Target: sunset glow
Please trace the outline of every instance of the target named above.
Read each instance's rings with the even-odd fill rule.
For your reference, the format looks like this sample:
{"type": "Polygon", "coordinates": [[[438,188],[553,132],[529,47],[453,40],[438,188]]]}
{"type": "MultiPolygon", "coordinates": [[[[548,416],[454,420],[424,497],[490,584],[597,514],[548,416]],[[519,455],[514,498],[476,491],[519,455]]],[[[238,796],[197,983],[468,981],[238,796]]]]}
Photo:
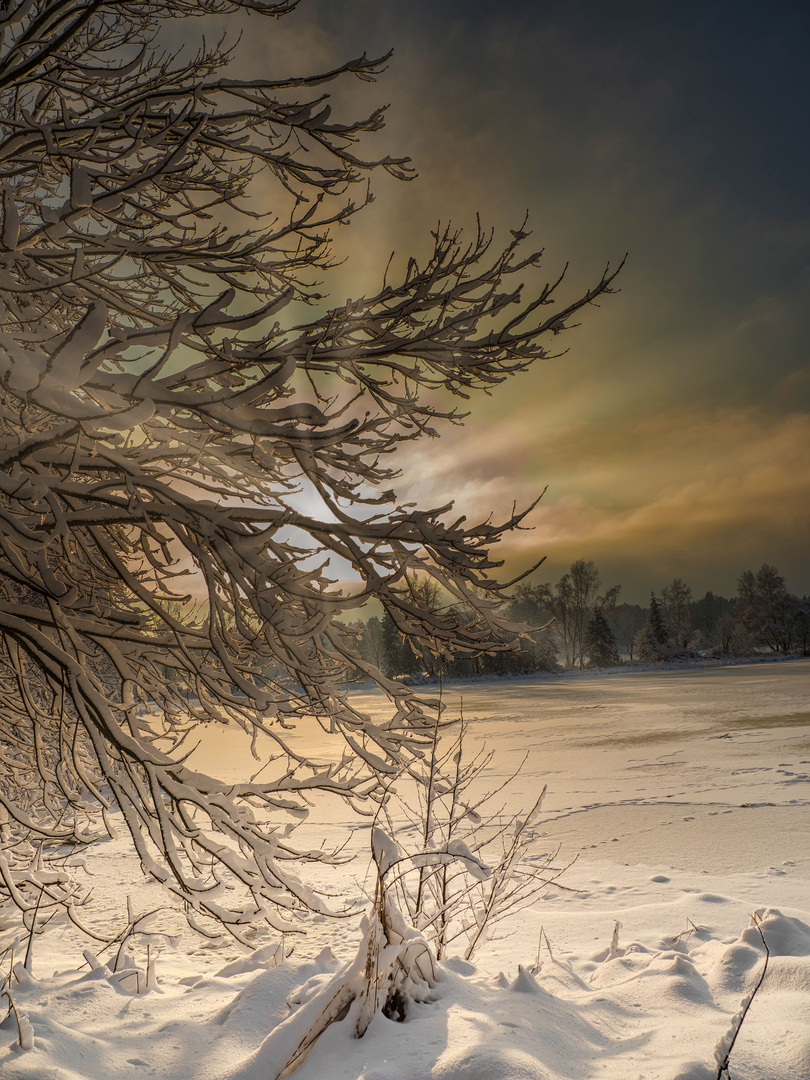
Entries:
{"type": "Polygon", "coordinates": [[[697,596],[707,589],[732,595],[739,572],[767,561],[777,565],[795,593],[810,591],[806,555],[810,513],[810,370],[807,363],[808,156],[804,134],[808,91],[799,44],[806,39],[807,15],[792,5],[767,22],[734,5],[621,5],[618,12],[596,4],[458,3],[394,5],[348,0],[338,5],[312,2],[243,41],[239,56],[258,70],[291,71],[314,59],[325,66],[346,55],[395,53],[377,86],[356,83],[351,100],[364,109],[390,101],[385,130],[368,139],[368,149],[410,153],[419,175],[411,184],[375,177],[376,202],[335,238],[345,262],[325,279],[330,304],[370,289],[390,256],[424,255],[437,219],[473,229],[476,211],[501,239],[528,214],[533,245],[545,248],[544,273],[527,290],[555,277],[569,264],[566,300],[629,252],[618,294],[586,314],[580,327],[558,340],[566,353],[471,403],[467,425],[412,451],[400,492],[442,502],[451,496],[470,516],[508,511],[548,490],[527,531],[502,546],[510,574],[546,555],[548,579],[579,557],[596,560],[605,579],[622,582],[626,600],[641,600],[676,575],[687,578],[697,596]]]}

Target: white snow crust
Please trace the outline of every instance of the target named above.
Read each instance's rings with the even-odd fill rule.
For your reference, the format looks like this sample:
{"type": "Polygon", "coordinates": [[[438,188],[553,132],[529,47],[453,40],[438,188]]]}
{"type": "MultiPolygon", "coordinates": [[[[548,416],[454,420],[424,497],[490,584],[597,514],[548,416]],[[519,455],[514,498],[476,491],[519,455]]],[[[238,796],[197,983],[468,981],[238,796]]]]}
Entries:
{"type": "MultiPolygon", "coordinates": [[[[452,957],[443,963],[432,1000],[414,1005],[404,1024],[376,1015],[362,1039],[353,1038],[352,1013],[326,1030],[294,1075],[303,1080],[712,1080],[735,1029],[734,1019],[759,980],[765,957],[757,919],[770,951],[768,970],[730,1055],[733,1080],[808,1080],[810,1069],[810,660],[776,665],[519,680],[443,687],[445,702],[463,695],[471,751],[484,744],[495,753],[480,782],[493,790],[529,751],[525,768],[503,795],[505,815],[528,812],[544,783],[550,789],[534,830],[533,858],[575,863],[533,906],[498,927],[471,963],[452,957]]],[[[318,804],[298,832],[316,846],[349,840],[357,859],[338,868],[322,867],[314,883],[330,890],[332,906],[358,915],[338,920],[315,915],[305,938],[263,939],[250,955],[235,944],[208,942],[189,933],[178,914],[163,910],[150,923],[149,934],[133,938],[119,959],[57,918],[35,939],[29,973],[22,966],[24,940],[2,961],[1,981],[16,964],[11,993],[21,1028],[12,1012],[0,1026],[0,1076],[5,1080],[273,1080],[272,1063],[260,1048],[282,1023],[292,1039],[354,954],[375,873],[370,854],[371,824],[336,802],[318,804]]],[[[136,915],[167,904],[159,885],[145,884],[119,830],[88,863],[98,902],[94,926],[114,934],[125,920],[125,896],[136,915]]],[[[225,731],[198,752],[197,766],[256,771],[225,731]]],[[[418,851],[418,838],[404,827],[377,852],[393,863],[400,851],[418,851]]],[[[0,921],[0,953],[12,945],[20,929],[0,921]]],[[[383,701],[364,691],[362,705],[382,709],[383,701]]]]}

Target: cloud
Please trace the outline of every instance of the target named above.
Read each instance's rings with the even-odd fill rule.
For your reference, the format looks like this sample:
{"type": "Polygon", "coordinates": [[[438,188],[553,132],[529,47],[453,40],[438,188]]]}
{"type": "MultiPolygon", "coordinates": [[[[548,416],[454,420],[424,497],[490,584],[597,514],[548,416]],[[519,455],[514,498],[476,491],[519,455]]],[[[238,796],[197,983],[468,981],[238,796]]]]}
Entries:
{"type": "Polygon", "coordinates": [[[426,256],[437,219],[474,227],[476,211],[506,237],[529,207],[534,243],[546,248],[543,271],[527,284],[527,295],[571,261],[561,298],[575,296],[599,278],[605,263],[630,252],[618,295],[583,313],[582,325],[560,340],[572,349],[475,401],[467,428],[447,430],[439,441],[403,449],[404,493],[425,505],[442,505],[451,496],[472,519],[503,515],[550,489],[534,515],[535,531],[519,533],[500,545],[512,568],[549,554],[549,575],[579,556],[602,560],[607,570],[642,595],[675,575],[691,575],[692,586],[731,591],[740,568],[776,561],[794,589],[810,592],[810,566],[807,561],[810,374],[807,363],[810,227],[804,178],[783,168],[798,153],[795,132],[805,111],[805,86],[792,78],[782,54],[796,55],[802,39],[743,16],[721,26],[709,12],[695,20],[668,8],[630,16],[595,4],[381,5],[377,0],[311,0],[280,22],[245,21],[243,72],[274,76],[331,68],[352,55],[397,51],[377,86],[341,79],[322,88],[335,96],[335,120],[357,117],[390,100],[386,129],[360,142],[363,157],[410,153],[421,174],[414,183],[400,184],[378,170],[371,180],[377,200],[336,236],[336,253],[346,259],[323,282],[335,303],[375,291],[390,254],[426,256]]]}
{"type": "MultiPolygon", "coordinates": [[[[696,577],[700,588],[729,591],[741,570],[765,561],[778,563],[794,589],[807,589],[806,547],[810,529],[810,415],[797,413],[782,419],[753,408],[708,409],[692,416],[657,417],[622,427],[610,423],[575,425],[555,432],[557,460],[566,462],[565,478],[547,470],[548,492],[531,516],[532,531],[520,531],[502,542],[499,553],[512,566],[527,566],[546,554],[553,573],[580,557],[591,558],[622,575],[631,595],[642,595],[676,575],[696,577]]],[[[489,425],[481,422],[449,434],[440,444],[412,450],[405,456],[403,493],[437,506],[455,494],[457,510],[476,520],[508,513],[514,501],[525,506],[542,490],[532,477],[542,473],[543,442],[526,422],[489,425]]]]}

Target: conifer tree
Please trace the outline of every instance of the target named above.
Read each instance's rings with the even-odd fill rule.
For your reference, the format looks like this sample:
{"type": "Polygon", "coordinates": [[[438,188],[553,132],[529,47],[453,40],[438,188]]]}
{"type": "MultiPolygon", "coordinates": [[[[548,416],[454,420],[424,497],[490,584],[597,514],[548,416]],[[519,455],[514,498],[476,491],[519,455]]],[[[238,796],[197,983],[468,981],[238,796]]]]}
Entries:
{"type": "Polygon", "coordinates": [[[614,666],[619,663],[619,653],[615,635],[601,607],[596,607],[586,628],[585,643],[585,651],[588,657],[588,665],[592,667],[607,667],[614,666]]]}
{"type": "Polygon", "coordinates": [[[668,633],[661,609],[661,606],[654,592],[651,593],[650,606],[648,620],[652,637],[659,646],[663,647],[667,645],[668,641],[668,633]]]}
{"type": "Polygon", "coordinates": [[[648,663],[664,660],[669,656],[668,634],[661,610],[660,604],[654,592],[652,592],[648,617],[636,640],[639,659],[643,662],[648,663]]]}

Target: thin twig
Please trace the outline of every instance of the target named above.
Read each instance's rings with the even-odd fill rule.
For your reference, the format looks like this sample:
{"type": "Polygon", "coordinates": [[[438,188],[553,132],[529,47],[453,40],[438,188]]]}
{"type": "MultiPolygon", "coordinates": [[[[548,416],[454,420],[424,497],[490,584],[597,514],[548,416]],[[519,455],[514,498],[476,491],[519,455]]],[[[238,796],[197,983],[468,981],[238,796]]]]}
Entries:
{"type": "Polygon", "coordinates": [[[722,1061],[718,1062],[718,1068],[716,1073],[715,1080],[722,1080],[724,1073],[727,1080],[732,1080],[728,1069],[730,1056],[740,1031],[749,1011],[755,996],[763,982],[767,971],[770,952],[761,927],[758,915],[755,913],[753,917],[754,923],[758,931],[765,950],[765,961],[757,983],[750,995],[739,1017],[732,1037],[722,1061]]]}

